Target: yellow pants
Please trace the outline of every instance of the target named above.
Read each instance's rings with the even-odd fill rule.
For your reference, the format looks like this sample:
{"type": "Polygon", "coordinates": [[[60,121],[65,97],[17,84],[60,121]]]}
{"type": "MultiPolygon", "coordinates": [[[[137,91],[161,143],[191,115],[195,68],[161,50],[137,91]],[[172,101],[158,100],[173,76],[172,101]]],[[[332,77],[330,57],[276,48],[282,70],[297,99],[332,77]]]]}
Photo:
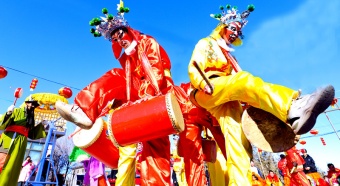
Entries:
{"type": "Polygon", "coordinates": [[[133,144],[128,146],[122,147],[119,148],[119,153],[118,170],[117,177],[115,185],[118,186],[135,186],[135,174],[136,158],[135,160],[137,144],[133,144]]]}
{"type": "Polygon", "coordinates": [[[226,185],[227,175],[227,173],[226,160],[218,146],[216,146],[217,150],[217,153],[216,162],[214,163],[207,162],[208,167],[209,177],[211,182],[211,186],[221,186],[226,185]]]}
{"type": "Polygon", "coordinates": [[[251,147],[242,130],[241,125],[241,116],[243,111],[239,101],[248,103],[250,105],[261,109],[271,113],[286,123],[287,115],[292,100],[298,96],[298,92],[282,86],[266,83],[261,79],[250,74],[244,71],[232,75],[214,78],[210,80],[214,87],[213,95],[206,94],[202,91],[198,91],[195,96],[195,98],[200,105],[205,108],[218,120],[225,138],[227,159],[227,175],[226,185],[239,185],[246,186],[251,185],[250,157],[251,151],[251,147]]]}

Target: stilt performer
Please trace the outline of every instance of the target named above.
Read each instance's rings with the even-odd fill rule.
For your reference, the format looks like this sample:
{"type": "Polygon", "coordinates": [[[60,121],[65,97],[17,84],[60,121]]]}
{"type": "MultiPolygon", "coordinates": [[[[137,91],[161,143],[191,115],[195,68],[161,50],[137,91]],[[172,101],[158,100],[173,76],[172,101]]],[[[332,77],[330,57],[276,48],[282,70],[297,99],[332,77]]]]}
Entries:
{"type": "Polygon", "coordinates": [[[251,151],[251,147],[241,127],[241,116],[243,111],[241,102],[268,112],[272,114],[282,121],[291,126],[296,134],[304,134],[311,130],[315,124],[317,116],[324,111],[331,103],[334,97],[334,90],[333,86],[326,86],[309,95],[300,97],[299,92],[283,86],[267,83],[245,71],[240,71],[236,73],[232,73],[235,67],[231,62],[235,61],[230,54],[233,50],[232,45],[240,45],[243,36],[241,29],[246,25],[248,16],[254,9],[254,5],[249,5],[247,10],[241,13],[237,13],[237,9],[227,5],[226,7],[227,11],[223,11],[225,7],[220,7],[222,14],[216,14],[211,16],[221,21],[209,36],[200,40],[196,45],[191,58],[188,68],[190,80],[193,85],[197,90],[194,97],[199,105],[207,110],[218,120],[225,137],[227,157],[227,169],[228,185],[251,185],[250,157],[251,151]],[[210,82],[211,86],[206,82],[195,66],[195,62],[210,82]]]}
{"type": "Polygon", "coordinates": [[[0,185],[13,186],[17,185],[17,183],[22,165],[24,158],[26,150],[27,142],[27,138],[33,139],[37,139],[46,137],[46,134],[41,124],[35,126],[34,111],[40,104],[30,96],[21,107],[17,108],[13,105],[8,108],[6,113],[0,118],[0,130],[4,130],[4,131],[0,138],[0,185]]]}
{"type": "MultiPolygon", "coordinates": [[[[129,12],[129,9],[123,5],[123,1],[120,1],[118,8],[119,13],[115,16],[109,14],[106,8],[102,10],[106,17],[92,19],[90,24],[97,27],[90,30],[96,36],[103,36],[112,43],[112,48],[115,58],[119,61],[123,68],[123,70],[114,69],[92,83],[78,94],[75,99],[75,105],[57,104],[57,109],[64,118],[83,128],[90,128],[93,124],[96,118],[100,116],[109,101],[115,99],[114,104],[118,102],[125,103],[124,106],[131,105],[137,100],[141,101],[166,94],[172,90],[173,84],[170,74],[171,63],[168,56],[164,49],[159,45],[153,37],[144,34],[130,27],[124,17],[124,13],[129,12]],[[123,48],[125,53],[120,54],[123,48]]],[[[141,168],[141,185],[170,185],[170,143],[168,134],[157,139],[147,141],[143,141],[143,146],[141,168]]],[[[126,170],[135,168],[135,145],[133,145],[130,150],[125,149],[125,160],[119,159],[118,175],[124,174],[126,170]],[[121,172],[120,167],[125,167],[124,173],[121,172]]],[[[149,118],[151,126],[160,126],[164,123],[159,123],[155,122],[155,118],[149,118]]],[[[126,178],[126,180],[130,180],[134,178],[126,178]]],[[[127,185],[123,181],[121,185],[127,185]]]]}

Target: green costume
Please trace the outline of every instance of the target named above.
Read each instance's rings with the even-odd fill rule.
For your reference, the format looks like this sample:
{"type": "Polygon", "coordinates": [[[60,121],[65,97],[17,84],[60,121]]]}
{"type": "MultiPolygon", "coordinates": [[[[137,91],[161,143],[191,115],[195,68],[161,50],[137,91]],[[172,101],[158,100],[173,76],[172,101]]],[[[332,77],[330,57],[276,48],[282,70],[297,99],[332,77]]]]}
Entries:
{"type": "Polygon", "coordinates": [[[13,125],[22,126],[30,129],[28,134],[29,138],[33,139],[37,139],[47,137],[42,124],[34,125],[34,113],[29,119],[26,107],[22,107],[18,108],[14,108],[13,112],[9,115],[5,114],[0,117],[0,130],[5,130],[2,134],[0,138],[0,153],[8,153],[7,159],[0,175],[0,186],[16,186],[24,158],[25,153],[27,144],[27,137],[17,132],[6,131],[6,128],[13,125]],[[12,138],[16,132],[16,134],[12,142],[12,138]]]}

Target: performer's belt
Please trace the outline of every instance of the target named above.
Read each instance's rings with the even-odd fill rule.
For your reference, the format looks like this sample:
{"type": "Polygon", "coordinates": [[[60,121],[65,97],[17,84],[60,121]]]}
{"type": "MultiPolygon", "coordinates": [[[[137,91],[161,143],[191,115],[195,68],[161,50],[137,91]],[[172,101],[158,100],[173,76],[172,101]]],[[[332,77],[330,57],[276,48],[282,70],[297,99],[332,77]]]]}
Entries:
{"type": "Polygon", "coordinates": [[[28,137],[29,129],[23,126],[17,125],[9,125],[5,130],[5,132],[16,132],[27,137],[28,137]]]}

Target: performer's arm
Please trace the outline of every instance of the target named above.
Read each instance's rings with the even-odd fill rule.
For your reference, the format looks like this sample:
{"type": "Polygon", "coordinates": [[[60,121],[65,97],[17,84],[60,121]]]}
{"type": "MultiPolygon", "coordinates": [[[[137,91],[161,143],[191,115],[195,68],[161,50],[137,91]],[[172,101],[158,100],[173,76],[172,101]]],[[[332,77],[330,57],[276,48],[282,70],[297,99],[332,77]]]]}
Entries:
{"type": "Polygon", "coordinates": [[[204,89],[207,84],[202,77],[197,69],[194,65],[193,62],[195,61],[200,69],[204,72],[206,65],[207,57],[206,56],[206,49],[208,46],[208,44],[206,40],[202,39],[196,45],[194,50],[188,67],[189,77],[191,82],[195,88],[202,90],[204,90],[204,89]]]}
{"type": "Polygon", "coordinates": [[[14,110],[9,111],[11,106],[10,106],[5,114],[0,117],[0,130],[3,130],[10,124],[11,118],[15,117],[13,116],[14,114],[12,113],[17,111],[14,111],[18,109],[14,108],[12,109],[14,110]]]}

